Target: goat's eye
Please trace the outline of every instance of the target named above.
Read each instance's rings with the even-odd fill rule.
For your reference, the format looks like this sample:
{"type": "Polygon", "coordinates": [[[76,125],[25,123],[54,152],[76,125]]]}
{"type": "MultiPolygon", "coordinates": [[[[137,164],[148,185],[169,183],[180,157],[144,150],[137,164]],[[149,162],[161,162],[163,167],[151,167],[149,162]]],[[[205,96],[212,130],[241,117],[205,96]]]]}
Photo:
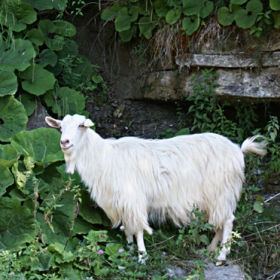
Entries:
{"type": "Polygon", "coordinates": [[[79,128],[84,128],[84,126],[85,125],[81,124],[80,123],[79,128]]]}

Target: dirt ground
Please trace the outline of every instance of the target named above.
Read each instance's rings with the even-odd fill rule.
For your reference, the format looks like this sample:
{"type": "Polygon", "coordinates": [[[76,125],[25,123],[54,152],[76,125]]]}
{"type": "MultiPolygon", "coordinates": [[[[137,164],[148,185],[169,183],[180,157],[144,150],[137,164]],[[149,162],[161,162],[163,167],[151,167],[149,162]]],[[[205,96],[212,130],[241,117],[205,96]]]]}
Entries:
{"type": "Polygon", "coordinates": [[[173,132],[174,133],[178,131],[178,116],[177,111],[178,105],[174,102],[160,102],[133,100],[123,100],[114,98],[114,96],[110,96],[108,101],[98,107],[97,102],[87,102],[86,109],[90,117],[95,123],[97,132],[104,138],[112,137],[117,138],[125,136],[135,136],[143,138],[159,138],[165,135],[169,132],[173,132]]]}

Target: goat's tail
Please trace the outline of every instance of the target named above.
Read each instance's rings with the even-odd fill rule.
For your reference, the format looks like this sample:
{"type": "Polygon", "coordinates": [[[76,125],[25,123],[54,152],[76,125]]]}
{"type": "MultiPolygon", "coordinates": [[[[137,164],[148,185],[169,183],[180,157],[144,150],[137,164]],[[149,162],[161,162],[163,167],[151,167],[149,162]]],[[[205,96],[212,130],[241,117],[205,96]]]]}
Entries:
{"type": "Polygon", "coordinates": [[[255,153],[261,155],[265,155],[267,152],[266,147],[267,143],[266,140],[265,140],[261,142],[253,142],[258,138],[267,139],[263,136],[259,135],[255,135],[254,137],[248,138],[242,143],[241,150],[242,151],[244,155],[251,153],[255,153]]]}

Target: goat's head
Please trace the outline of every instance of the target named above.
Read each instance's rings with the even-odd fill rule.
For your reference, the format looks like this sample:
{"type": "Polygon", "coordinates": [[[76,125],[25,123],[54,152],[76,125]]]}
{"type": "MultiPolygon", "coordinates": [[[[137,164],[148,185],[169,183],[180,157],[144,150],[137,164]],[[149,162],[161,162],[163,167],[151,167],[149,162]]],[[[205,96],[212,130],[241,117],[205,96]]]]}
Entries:
{"type": "Polygon", "coordinates": [[[46,121],[51,127],[60,128],[62,133],[61,135],[60,144],[62,150],[65,155],[69,155],[72,154],[75,149],[77,149],[85,132],[89,127],[94,125],[92,121],[84,116],[75,114],[74,116],[67,115],[62,119],[64,120],[57,120],[53,118],[49,117],[44,118],[46,121]]]}

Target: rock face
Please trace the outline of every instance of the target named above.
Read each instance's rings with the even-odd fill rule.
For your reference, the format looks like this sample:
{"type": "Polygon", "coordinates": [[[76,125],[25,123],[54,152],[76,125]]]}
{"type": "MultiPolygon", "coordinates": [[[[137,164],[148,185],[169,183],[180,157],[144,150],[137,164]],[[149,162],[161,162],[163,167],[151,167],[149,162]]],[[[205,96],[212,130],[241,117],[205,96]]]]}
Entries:
{"type": "MultiPolygon", "coordinates": [[[[216,266],[211,262],[206,262],[204,272],[205,276],[204,280],[226,280],[224,279],[231,280],[246,280],[245,276],[241,270],[238,265],[234,264],[230,261],[227,266],[216,266]]],[[[183,279],[183,277],[188,276],[188,272],[183,269],[179,267],[172,266],[168,266],[167,268],[168,276],[177,279],[183,279]]],[[[190,267],[192,266],[191,264],[190,267]]]]}
{"type": "MultiPolygon", "coordinates": [[[[213,20],[206,23],[205,27],[201,27],[197,33],[191,37],[181,34],[171,36],[170,30],[164,35],[157,33],[147,46],[136,43],[117,44],[110,40],[104,34],[99,32],[97,24],[93,20],[91,24],[75,23],[78,28],[77,39],[81,51],[94,63],[100,65],[106,76],[114,79],[114,89],[118,98],[125,99],[136,99],[161,101],[182,99],[191,93],[190,78],[204,68],[212,69],[220,75],[216,82],[220,85],[216,91],[218,95],[239,99],[243,98],[252,99],[258,102],[267,100],[280,101],[280,33],[276,30],[272,32],[266,32],[260,39],[249,35],[250,30],[243,30],[233,27],[221,27],[217,21],[213,20]]],[[[107,29],[114,28],[107,25],[107,29]]],[[[88,21],[86,16],[84,21],[88,21]]]]}

